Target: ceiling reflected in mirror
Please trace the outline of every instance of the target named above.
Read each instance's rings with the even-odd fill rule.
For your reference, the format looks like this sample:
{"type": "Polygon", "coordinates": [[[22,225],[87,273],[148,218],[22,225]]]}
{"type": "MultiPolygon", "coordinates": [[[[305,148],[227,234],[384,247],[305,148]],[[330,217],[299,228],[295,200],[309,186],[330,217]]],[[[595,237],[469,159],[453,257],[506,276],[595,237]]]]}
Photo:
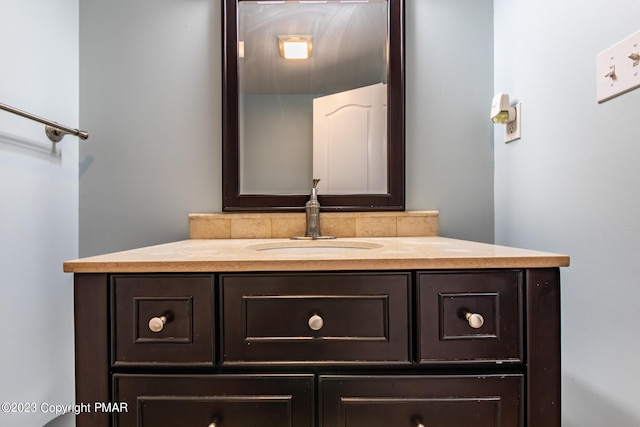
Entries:
{"type": "Polygon", "coordinates": [[[276,4],[253,1],[239,2],[238,33],[239,40],[243,45],[244,54],[240,67],[240,88],[245,93],[318,94],[324,95],[387,81],[387,1],[362,3],[318,2],[280,2],[276,4]],[[313,55],[309,62],[292,63],[283,59],[279,52],[279,37],[297,37],[295,36],[312,38],[313,55]]]}

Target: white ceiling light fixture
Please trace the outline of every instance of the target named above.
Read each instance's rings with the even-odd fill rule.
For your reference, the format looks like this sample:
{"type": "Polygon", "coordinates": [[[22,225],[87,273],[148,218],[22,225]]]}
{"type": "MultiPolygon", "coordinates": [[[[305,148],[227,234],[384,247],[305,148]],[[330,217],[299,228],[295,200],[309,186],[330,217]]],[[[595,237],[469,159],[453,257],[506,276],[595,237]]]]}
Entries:
{"type": "Polygon", "coordinates": [[[498,93],[493,97],[490,116],[493,123],[500,124],[505,124],[505,143],[511,142],[521,138],[521,103],[517,103],[512,106],[509,100],[509,95],[505,93],[498,93]]]}
{"type": "Polygon", "coordinates": [[[313,44],[313,37],[308,35],[280,35],[278,38],[278,46],[281,57],[288,59],[307,59],[312,56],[313,44]]]}

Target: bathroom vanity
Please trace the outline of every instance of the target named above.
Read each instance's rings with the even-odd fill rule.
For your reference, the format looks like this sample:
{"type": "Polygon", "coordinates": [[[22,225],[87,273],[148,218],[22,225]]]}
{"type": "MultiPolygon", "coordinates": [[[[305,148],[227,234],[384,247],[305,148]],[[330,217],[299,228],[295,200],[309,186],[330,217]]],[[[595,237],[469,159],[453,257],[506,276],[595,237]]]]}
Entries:
{"type": "Polygon", "coordinates": [[[91,410],[78,414],[78,427],[185,426],[221,427],[228,426],[355,427],[366,426],[513,426],[544,427],[560,426],[560,267],[570,264],[567,256],[436,237],[341,238],[334,241],[294,241],[286,239],[195,239],[66,262],[63,269],[75,273],[76,403],[91,403],[91,410]],[[112,403],[102,411],[94,411],[94,402],[112,403]]]}

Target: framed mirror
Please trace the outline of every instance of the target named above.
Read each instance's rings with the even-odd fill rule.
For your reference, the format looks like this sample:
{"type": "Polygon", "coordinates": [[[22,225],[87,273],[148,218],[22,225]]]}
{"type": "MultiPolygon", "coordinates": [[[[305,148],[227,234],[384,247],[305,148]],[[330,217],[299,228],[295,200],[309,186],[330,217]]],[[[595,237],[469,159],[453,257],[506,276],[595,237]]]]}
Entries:
{"type": "Polygon", "coordinates": [[[223,211],[301,211],[309,197],[312,180],[319,177],[319,201],[324,211],[404,210],[404,21],[403,0],[287,0],[281,1],[223,0],[223,211]]]}

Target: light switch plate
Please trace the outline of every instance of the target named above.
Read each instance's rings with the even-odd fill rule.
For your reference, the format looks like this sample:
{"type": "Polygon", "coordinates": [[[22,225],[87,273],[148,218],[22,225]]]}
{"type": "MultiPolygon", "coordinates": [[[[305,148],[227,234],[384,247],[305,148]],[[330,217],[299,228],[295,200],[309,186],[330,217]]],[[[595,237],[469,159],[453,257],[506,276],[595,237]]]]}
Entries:
{"type": "Polygon", "coordinates": [[[603,51],[597,55],[597,102],[601,103],[634,89],[640,87],[640,31],[639,31],[603,51]]]}

